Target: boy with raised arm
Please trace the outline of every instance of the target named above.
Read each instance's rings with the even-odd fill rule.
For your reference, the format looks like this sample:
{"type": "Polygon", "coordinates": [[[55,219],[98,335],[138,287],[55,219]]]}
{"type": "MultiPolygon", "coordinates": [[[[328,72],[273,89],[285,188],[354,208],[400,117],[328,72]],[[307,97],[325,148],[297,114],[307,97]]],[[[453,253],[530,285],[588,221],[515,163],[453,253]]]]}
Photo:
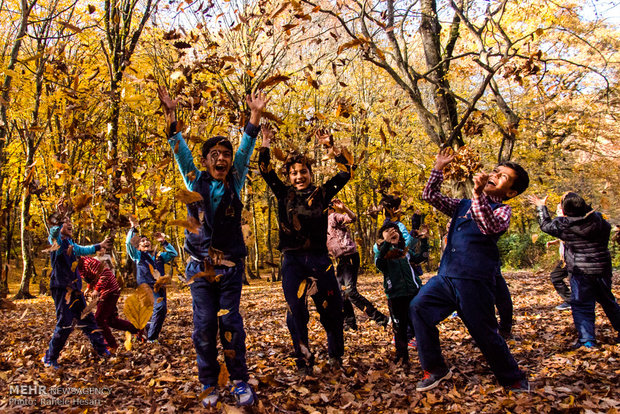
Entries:
{"type": "Polygon", "coordinates": [[[201,225],[197,234],[185,231],[185,250],[190,257],[185,271],[192,295],[194,330],[192,336],[197,355],[199,381],[203,384],[202,402],[205,407],[215,406],[219,398],[217,387],[220,366],[217,360],[217,343],[218,329],[221,344],[224,349],[224,357],[233,385],[231,392],[239,405],[252,405],[256,399],[254,392],[247,382],[249,378],[246,360],[245,332],[239,308],[244,268],[244,259],[247,253],[241,228],[241,218],[242,204],[240,195],[248,170],[249,159],[253,151],[263,110],[268,101],[264,94],[258,93],[245,97],[251,113],[240,144],[233,158],[233,146],[228,138],[221,136],[211,137],[202,144],[200,162],[204,170],[199,170],[194,163],[192,154],[181,134],[177,129],[175,110],[177,101],[171,99],[165,89],[160,87],[158,92],[169,126],[169,142],[187,189],[199,193],[203,200],[187,205],[188,217],[199,221],[201,225]],[[213,269],[215,277],[200,277],[206,274],[213,269]]]}
{"type": "Polygon", "coordinates": [[[500,268],[500,259],[496,241],[508,229],[511,215],[511,207],[501,203],[523,192],[529,186],[529,176],[521,166],[512,162],[506,162],[499,165],[489,174],[479,173],[474,177],[473,199],[458,199],[445,196],[439,191],[443,180],[443,169],[455,158],[451,149],[443,149],[439,154],[423,193],[423,199],[445,214],[452,217],[446,245],[437,276],[430,279],[411,303],[410,312],[417,339],[420,362],[424,371],[424,377],[417,384],[416,390],[423,391],[435,388],[442,381],[451,377],[452,373],[442,356],[437,325],[455,310],[476,342],[501,385],[512,391],[529,391],[529,384],[524,373],[519,369],[504,340],[499,334],[494,310],[495,300],[495,280],[500,268]]]}

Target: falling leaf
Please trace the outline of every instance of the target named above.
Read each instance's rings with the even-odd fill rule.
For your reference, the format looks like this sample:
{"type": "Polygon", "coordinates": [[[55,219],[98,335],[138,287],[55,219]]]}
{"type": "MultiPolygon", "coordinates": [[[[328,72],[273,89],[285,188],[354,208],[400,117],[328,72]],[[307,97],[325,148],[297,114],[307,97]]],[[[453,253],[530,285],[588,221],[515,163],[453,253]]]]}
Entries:
{"type": "Polygon", "coordinates": [[[537,239],[538,241],[539,236],[540,235],[536,233],[532,233],[531,237],[532,243],[536,243],[537,239]]]}
{"type": "Polygon", "coordinates": [[[183,188],[181,188],[176,192],[175,196],[178,200],[186,204],[189,204],[194,202],[198,202],[203,200],[203,198],[199,193],[187,190],[183,188]]]}
{"type": "MultiPolygon", "coordinates": [[[[153,289],[154,289],[155,292],[158,292],[160,288],[165,287],[165,285],[171,283],[171,276],[167,275],[166,276],[162,276],[156,279],[156,281],[153,289]]],[[[158,298],[162,300],[164,299],[162,298],[158,298]]]]}
{"type": "Polygon", "coordinates": [[[71,272],[75,272],[77,268],[78,264],[78,261],[73,261],[71,265],[71,272]]]}
{"type": "Polygon", "coordinates": [[[55,23],[59,24],[59,25],[69,29],[75,33],[81,33],[82,31],[82,29],[68,22],[58,21],[55,23]]]}
{"type": "Polygon", "coordinates": [[[300,298],[304,295],[307,282],[305,278],[300,284],[298,288],[297,297],[300,298]]]}
{"type": "Polygon", "coordinates": [[[42,250],[42,253],[50,253],[55,251],[59,249],[60,247],[60,245],[54,240],[51,246],[47,249],[42,250]]]}
{"type": "Polygon", "coordinates": [[[268,78],[263,81],[258,85],[257,89],[263,90],[269,87],[277,85],[279,83],[284,82],[289,80],[290,78],[289,76],[281,75],[275,75],[268,78]]]}
{"type": "Polygon", "coordinates": [[[132,293],[125,301],[123,310],[128,320],[138,329],[143,329],[151,318],[153,311],[153,305],[147,301],[141,300],[141,296],[137,293],[132,293]]]}
{"type": "Polygon", "coordinates": [[[219,317],[223,316],[229,313],[230,311],[227,309],[220,309],[217,314],[218,318],[219,317]]]}
{"type": "Polygon", "coordinates": [[[284,161],[288,158],[287,157],[283,152],[283,151],[278,148],[273,147],[271,150],[275,158],[280,161],[284,161]]]}
{"type": "Polygon", "coordinates": [[[225,336],[226,341],[231,342],[232,340],[232,333],[228,331],[226,331],[224,336],[225,336]]]}
{"type": "Polygon", "coordinates": [[[192,217],[189,217],[188,220],[172,220],[168,222],[168,225],[177,226],[183,227],[192,233],[197,234],[199,234],[199,231],[201,226],[199,221],[192,217]]]}
{"type": "Polygon", "coordinates": [[[228,384],[229,378],[229,372],[225,363],[221,363],[220,366],[220,370],[218,378],[218,386],[223,387],[224,387],[228,384]]]}
{"type": "Polygon", "coordinates": [[[126,331],[125,332],[125,337],[124,346],[127,351],[131,351],[132,347],[132,335],[130,332],[126,331]]]}
{"type": "Polygon", "coordinates": [[[351,41],[350,41],[339,46],[337,50],[337,54],[339,54],[348,49],[354,47],[361,45],[363,42],[359,39],[355,39],[351,41]]]}
{"type": "Polygon", "coordinates": [[[73,207],[75,212],[79,212],[83,210],[84,208],[88,207],[93,198],[94,197],[90,194],[80,194],[73,199],[73,207]]]}

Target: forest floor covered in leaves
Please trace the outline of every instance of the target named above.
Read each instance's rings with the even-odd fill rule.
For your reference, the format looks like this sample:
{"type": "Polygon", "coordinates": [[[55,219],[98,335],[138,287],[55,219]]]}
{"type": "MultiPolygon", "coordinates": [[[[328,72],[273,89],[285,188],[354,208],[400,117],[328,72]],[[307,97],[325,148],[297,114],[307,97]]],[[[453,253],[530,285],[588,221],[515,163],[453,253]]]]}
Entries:
{"type": "MultiPolygon", "coordinates": [[[[597,338],[601,347],[594,350],[571,350],[575,335],[570,312],[554,310],[560,301],[545,273],[520,271],[505,273],[513,297],[515,312],[514,339],[509,341],[509,346],[519,364],[529,375],[533,391],[528,394],[508,394],[496,381],[484,359],[458,318],[448,318],[439,325],[444,354],[455,373],[452,379],[426,393],[415,392],[415,384],[421,377],[416,350],[411,350],[411,371],[405,372],[391,363],[394,351],[390,334],[357,311],[359,330],[345,332],[345,356],[342,370],[331,370],[327,363],[326,339],[315,311],[311,312],[310,343],[318,358],[312,376],[299,375],[290,356],[292,347],[285,321],[285,305],[280,284],[257,281],[244,287],[241,305],[247,333],[248,363],[252,384],[257,392],[260,402],[252,408],[238,410],[227,392],[216,411],[269,413],[404,412],[587,412],[616,413],[620,411],[620,345],[614,345],[615,333],[597,305],[597,338]]],[[[61,370],[45,369],[40,360],[45,351],[55,324],[54,307],[51,297],[16,302],[13,310],[0,310],[3,325],[0,331],[0,412],[116,412],[163,413],[200,411],[197,369],[191,337],[192,311],[190,290],[173,287],[168,292],[168,314],[159,344],[134,344],[131,350],[120,349],[116,356],[106,361],[95,358],[87,338],[77,330],[73,332],[59,360],[61,370]],[[42,385],[48,390],[58,387],[56,396],[21,395],[15,387],[42,385]],[[94,389],[95,395],[70,395],[94,389]],[[14,405],[17,398],[32,405],[14,405]]],[[[360,277],[359,290],[387,313],[387,306],[380,275],[367,274],[360,277]]],[[[619,297],[619,275],[614,276],[614,294],[619,297]]],[[[122,344],[123,334],[117,331],[117,337],[122,344]]],[[[121,311],[125,293],[118,304],[121,311]]]]}

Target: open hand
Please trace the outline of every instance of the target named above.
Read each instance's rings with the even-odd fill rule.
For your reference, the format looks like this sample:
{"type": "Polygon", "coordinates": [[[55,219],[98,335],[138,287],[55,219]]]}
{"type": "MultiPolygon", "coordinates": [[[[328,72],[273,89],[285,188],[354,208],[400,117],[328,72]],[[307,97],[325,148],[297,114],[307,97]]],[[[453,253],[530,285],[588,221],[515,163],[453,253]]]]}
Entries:
{"type": "Polygon", "coordinates": [[[101,247],[107,250],[111,250],[113,246],[113,242],[111,238],[110,237],[106,237],[100,244],[101,247]]]}
{"type": "Polygon", "coordinates": [[[165,242],[166,241],[166,237],[164,233],[159,232],[155,232],[153,235],[153,238],[157,241],[161,243],[165,242]]]}
{"type": "Polygon", "coordinates": [[[263,140],[262,141],[262,147],[264,147],[269,148],[275,136],[275,133],[272,127],[267,123],[265,123],[261,125],[261,132],[263,140]]]}
{"type": "Polygon", "coordinates": [[[399,239],[399,235],[397,230],[394,228],[390,228],[382,232],[383,238],[384,240],[389,243],[393,244],[397,244],[399,239]]]}
{"type": "Polygon", "coordinates": [[[172,122],[176,120],[175,111],[178,103],[178,99],[172,99],[169,95],[166,89],[162,86],[158,86],[157,92],[162,106],[165,114],[169,122],[172,122]]]}
{"type": "Polygon", "coordinates": [[[546,205],[546,201],[548,197],[549,196],[545,196],[542,198],[540,198],[535,195],[531,194],[532,195],[528,195],[527,199],[530,203],[531,204],[537,207],[541,207],[546,205]]]}
{"type": "Polygon", "coordinates": [[[265,93],[261,92],[252,92],[251,94],[246,96],[246,102],[251,112],[250,117],[250,123],[257,126],[260,124],[260,120],[263,112],[266,106],[270,99],[265,93]]]}
{"type": "Polygon", "coordinates": [[[434,167],[435,170],[441,171],[454,159],[455,155],[453,149],[448,147],[440,150],[436,158],[436,161],[434,167]]]}
{"type": "Polygon", "coordinates": [[[130,223],[133,229],[139,227],[139,222],[137,218],[132,214],[131,213],[128,217],[130,223]]]}

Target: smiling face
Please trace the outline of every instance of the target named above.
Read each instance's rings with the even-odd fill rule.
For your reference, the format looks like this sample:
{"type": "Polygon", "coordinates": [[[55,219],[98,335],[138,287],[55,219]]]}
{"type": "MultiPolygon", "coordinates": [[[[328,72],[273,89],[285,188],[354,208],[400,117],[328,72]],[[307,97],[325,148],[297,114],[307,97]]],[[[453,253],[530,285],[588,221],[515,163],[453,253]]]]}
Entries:
{"type": "Polygon", "coordinates": [[[152,245],[150,241],[147,237],[141,237],[138,247],[138,250],[141,251],[146,252],[150,252],[153,250],[152,245]]]}
{"type": "Polygon", "coordinates": [[[296,163],[292,164],[289,170],[288,175],[290,183],[298,190],[303,190],[307,188],[311,184],[312,180],[312,175],[308,167],[304,164],[296,163]]]}
{"type": "Polygon", "coordinates": [[[212,147],[209,151],[206,157],[201,158],[201,165],[206,168],[210,175],[216,180],[223,181],[230,170],[231,169],[233,156],[232,151],[228,148],[219,144],[212,147]]]}
{"type": "Polygon", "coordinates": [[[515,196],[519,193],[511,188],[517,177],[517,173],[511,168],[506,166],[500,165],[495,168],[491,173],[483,192],[489,196],[498,197],[502,199],[507,199],[515,196]]]}
{"type": "Polygon", "coordinates": [[[73,234],[73,229],[72,222],[70,219],[66,219],[63,223],[60,232],[61,236],[65,238],[72,238],[73,234]]]}

